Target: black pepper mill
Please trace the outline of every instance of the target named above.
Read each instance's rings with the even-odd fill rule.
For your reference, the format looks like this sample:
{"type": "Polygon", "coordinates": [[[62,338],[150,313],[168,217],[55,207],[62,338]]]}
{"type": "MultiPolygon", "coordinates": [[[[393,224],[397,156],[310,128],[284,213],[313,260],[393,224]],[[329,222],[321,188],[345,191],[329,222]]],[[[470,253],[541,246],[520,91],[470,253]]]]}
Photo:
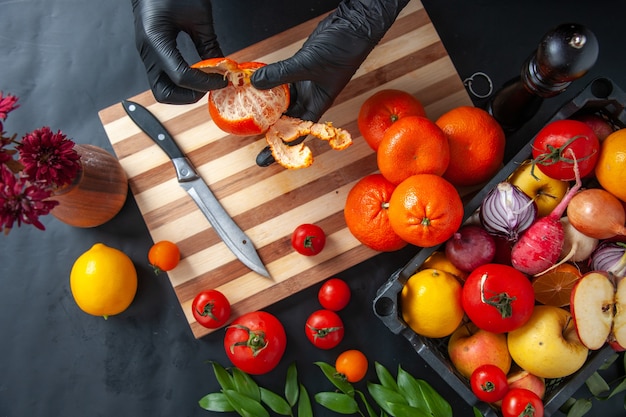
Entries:
{"type": "Polygon", "coordinates": [[[544,99],[552,97],[561,93],[575,80],[586,74],[596,62],[599,49],[596,37],[590,30],[579,24],[568,24],[560,25],[544,35],[537,49],[526,61],[522,67],[520,76],[515,78],[504,85],[499,91],[495,93],[488,105],[488,110],[501,125],[506,132],[512,132],[516,130],[533,117],[538,110],[544,99]]]}

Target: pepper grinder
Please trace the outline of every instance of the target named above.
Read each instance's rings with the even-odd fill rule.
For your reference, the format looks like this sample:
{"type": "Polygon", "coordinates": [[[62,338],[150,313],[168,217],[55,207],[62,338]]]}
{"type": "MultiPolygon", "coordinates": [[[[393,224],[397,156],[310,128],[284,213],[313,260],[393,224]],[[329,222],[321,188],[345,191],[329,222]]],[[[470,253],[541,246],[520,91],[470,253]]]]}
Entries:
{"type": "Polygon", "coordinates": [[[544,99],[555,96],[563,92],[574,81],[585,75],[595,63],[597,58],[599,49],[596,37],[590,30],[579,24],[568,23],[557,26],[543,37],[536,51],[526,60],[521,69],[521,75],[506,83],[493,97],[488,104],[488,110],[501,125],[506,132],[512,132],[516,130],[533,117],[538,110],[544,99]]]}

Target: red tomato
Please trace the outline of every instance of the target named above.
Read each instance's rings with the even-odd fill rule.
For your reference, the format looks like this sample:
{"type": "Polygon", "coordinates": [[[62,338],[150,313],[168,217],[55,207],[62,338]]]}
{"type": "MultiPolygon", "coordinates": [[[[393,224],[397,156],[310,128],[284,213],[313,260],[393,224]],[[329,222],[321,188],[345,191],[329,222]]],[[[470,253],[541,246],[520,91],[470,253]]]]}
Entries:
{"type": "Polygon", "coordinates": [[[267,373],[276,367],[280,361],[286,349],[286,334],[282,323],[272,314],[262,311],[257,311],[244,314],[236,319],[227,327],[224,339],[224,345],[227,356],[234,365],[242,371],[249,374],[258,375],[267,373]]]}
{"type": "Polygon", "coordinates": [[[323,283],[318,293],[318,299],[321,305],[326,309],[334,311],[339,311],[346,307],[350,300],[351,296],[351,290],[346,282],[338,278],[332,278],[323,283]]]}
{"type": "Polygon", "coordinates": [[[573,169],[574,158],[569,150],[573,151],[578,164],[581,177],[585,177],[592,173],[599,157],[600,143],[594,131],[585,123],[575,120],[558,120],[550,123],[540,130],[533,142],[532,149],[533,161],[542,172],[551,178],[568,181],[576,179],[573,169]]]}
{"type": "Polygon", "coordinates": [[[508,391],[508,385],[507,376],[501,368],[492,364],[486,364],[480,366],[474,370],[470,378],[470,384],[473,392],[479,400],[489,403],[497,402],[502,399],[508,391]]]}
{"type": "Polygon", "coordinates": [[[326,239],[325,233],[319,226],[312,224],[302,224],[295,229],[292,235],[291,243],[293,248],[299,253],[306,256],[314,256],[321,252],[325,245],[326,239]]]}
{"type": "Polygon", "coordinates": [[[544,406],[542,400],[533,392],[527,389],[521,388],[512,388],[503,398],[501,406],[503,417],[518,417],[522,416],[527,417],[543,417],[544,413],[544,406]]]}
{"type": "Polygon", "coordinates": [[[462,306],[470,320],[480,328],[495,333],[502,333],[511,331],[523,325],[530,317],[533,311],[535,300],[533,287],[526,275],[511,266],[491,263],[483,265],[473,270],[467,277],[462,290],[462,306]]]}
{"type": "Polygon", "coordinates": [[[308,318],[305,325],[305,332],[307,337],[313,345],[321,349],[331,349],[337,346],[342,340],[344,336],[344,327],[343,322],[339,316],[334,311],[323,309],[313,312],[308,318]]]}
{"type": "Polygon", "coordinates": [[[223,293],[212,289],[210,290],[204,290],[197,294],[192,303],[192,312],[195,319],[202,326],[213,329],[218,328],[225,324],[230,317],[231,309],[230,303],[223,293]]]}

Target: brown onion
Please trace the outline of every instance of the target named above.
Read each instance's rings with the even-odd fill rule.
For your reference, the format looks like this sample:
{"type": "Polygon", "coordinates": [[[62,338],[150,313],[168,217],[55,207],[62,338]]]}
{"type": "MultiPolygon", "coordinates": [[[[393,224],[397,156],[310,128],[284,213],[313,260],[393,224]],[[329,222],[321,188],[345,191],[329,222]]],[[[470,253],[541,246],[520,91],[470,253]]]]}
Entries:
{"type": "Polygon", "coordinates": [[[567,216],[571,224],[582,233],[590,237],[598,239],[607,239],[616,236],[626,236],[626,213],[622,204],[614,195],[603,189],[599,188],[592,188],[581,191],[574,196],[569,203],[567,209],[567,216]]]}

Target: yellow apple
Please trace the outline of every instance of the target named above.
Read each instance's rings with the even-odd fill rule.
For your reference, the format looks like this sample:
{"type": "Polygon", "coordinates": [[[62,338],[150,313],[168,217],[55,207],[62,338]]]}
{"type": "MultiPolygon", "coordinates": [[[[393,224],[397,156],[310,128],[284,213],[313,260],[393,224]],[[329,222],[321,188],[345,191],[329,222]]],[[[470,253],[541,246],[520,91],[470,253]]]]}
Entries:
{"type": "Polygon", "coordinates": [[[474,370],[481,365],[486,364],[493,364],[499,367],[507,374],[510,369],[512,361],[509,353],[505,334],[498,334],[480,329],[473,323],[467,323],[459,327],[450,337],[448,344],[448,353],[451,361],[455,368],[465,377],[469,378],[474,370]]]}
{"type": "Polygon", "coordinates": [[[543,378],[560,378],[573,374],[582,367],[586,360],[589,352],[588,348],[582,344],[578,336],[569,312],[563,308],[545,305],[539,305],[534,308],[533,313],[528,321],[518,329],[508,332],[508,348],[513,360],[522,368],[530,373],[543,378]]]}
{"type": "Polygon", "coordinates": [[[536,166],[533,171],[533,166],[530,160],[526,160],[512,173],[508,180],[511,184],[515,185],[536,202],[539,217],[547,216],[556,206],[561,200],[566,193],[569,187],[569,182],[554,179],[546,175],[536,166]]]}

